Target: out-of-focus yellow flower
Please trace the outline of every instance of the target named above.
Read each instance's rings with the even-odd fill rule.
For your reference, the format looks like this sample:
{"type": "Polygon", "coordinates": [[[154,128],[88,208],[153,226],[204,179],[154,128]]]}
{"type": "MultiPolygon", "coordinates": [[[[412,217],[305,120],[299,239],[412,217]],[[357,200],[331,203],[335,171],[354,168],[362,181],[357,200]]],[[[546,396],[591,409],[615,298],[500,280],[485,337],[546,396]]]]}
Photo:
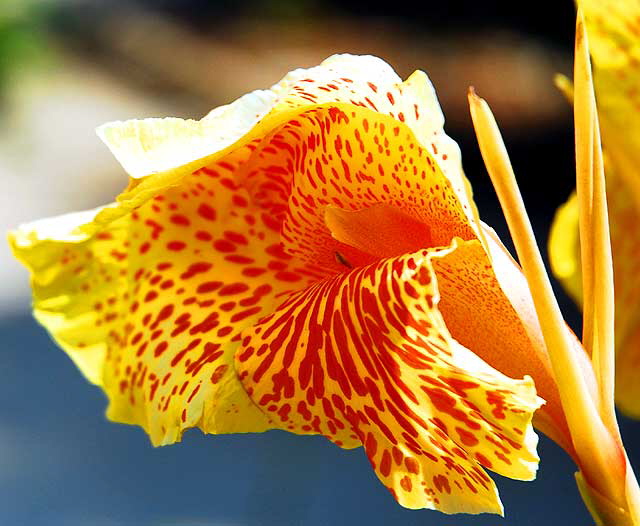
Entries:
{"type": "MultiPolygon", "coordinates": [[[[594,67],[594,79],[604,152],[615,282],[616,404],[628,415],[640,418],[640,383],[637,379],[640,369],[640,231],[637,227],[640,223],[640,3],[630,0],[579,0],[578,4],[584,13],[594,67]]],[[[551,233],[549,250],[553,271],[580,305],[583,297],[578,228],[578,201],[574,195],[557,213],[551,233]]]]}
{"type": "Polygon", "coordinates": [[[537,426],[574,454],[559,396],[527,285],[519,268],[490,228],[480,222],[461,168],[458,146],[443,133],[443,116],[427,75],[418,71],[403,83],[388,65],[375,57],[334,56],[315,68],[292,72],[270,90],[253,92],[197,121],[154,119],[106,124],[98,132],[130,175],[129,187],[109,206],[25,225],[10,235],[13,252],[31,270],[35,313],[86,376],[108,393],[108,418],[142,426],[156,445],[176,442],[186,428],[197,427],[208,433],[257,432],[275,427],[303,434],[322,434],[345,449],[363,445],[377,475],[403,506],[452,512],[503,512],[496,488],[482,467],[516,479],[534,479],[538,461],[531,417],[540,404],[531,376],[546,403],[536,414],[537,426]]]}

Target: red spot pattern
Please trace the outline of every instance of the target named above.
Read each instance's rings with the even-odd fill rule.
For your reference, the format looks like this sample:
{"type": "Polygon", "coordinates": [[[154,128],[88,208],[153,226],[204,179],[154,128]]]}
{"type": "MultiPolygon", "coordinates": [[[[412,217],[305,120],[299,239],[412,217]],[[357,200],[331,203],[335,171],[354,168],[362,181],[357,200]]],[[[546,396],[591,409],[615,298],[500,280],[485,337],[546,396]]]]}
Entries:
{"type": "Polygon", "coordinates": [[[362,264],[371,263],[372,259],[336,241],[324,224],[324,208],[329,205],[351,210],[357,210],[383,204],[397,208],[413,219],[429,225],[433,233],[433,246],[447,245],[454,236],[470,240],[476,236],[466,220],[466,213],[453,189],[428,151],[419,146],[416,138],[407,126],[397,135],[392,132],[398,121],[362,107],[347,113],[336,107],[328,106],[305,111],[294,120],[287,123],[254,153],[254,165],[247,173],[247,182],[257,203],[268,209],[282,221],[282,239],[287,252],[335,272],[344,270],[335,258],[335,251],[344,254],[347,260],[362,264]],[[344,144],[359,145],[351,154],[342,159],[344,144]],[[303,146],[291,148],[293,144],[303,146]]]}
{"type": "MultiPolygon", "coordinates": [[[[434,507],[460,499],[469,491],[490,496],[495,490],[493,483],[476,462],[481,461],[499,472],[507,472],[509,456],[520,454],[521,435],[511,428],[526,429],[529,418],[521,413],[519,395],[487,378],[469,381],[473,373],[465,371],[463,357],[458,355],[435,305],[433,275],[430,269],[431,252],[422,252],[381,261],[323,281],[291,296],[271,315],[243,332],[243,345],[236,359],[236,367],[247,390],[258,404],[280,421],[281,426],[298,433],[320,433],[337,443],[350,446],[362,443],[378,476],[403,505],[411,507],[434,507]],[[509,428],[493,412],[492,398],[499,395],[510,422],[509,428]],[[456,430],[448,435],[443,429],[456,430]]],[[[513,381],[512,388],[518,390],[521,382],[513,381]]]]}
{"type": "MultiPolygon", "coordinates": [[[[237,186],[232,192],[215,165],[186,177],[179,187],[166,190],[138,208],[128,230],[128,252],[110,256],[125,272],[113,278],[123,285],[112,290],[122,291],[118,299],[103,295],[94,304],[100,315],[97,324],[110,327],[100,335],[108,342],[104,381],[106,385],[118,385],[118,390],[110,392],[109,414],[112,418],[139,423],[147,430],[155,444],[172,442],[179,438],[182,430],[195,425],[205,417],[209,420],[200,424],[203,428],[243,431],[259,431],[273,426],[269,417],[260,412],[250,400],[239,382],[231,365],[241,331],[274,309],[280,301],[278,296],[292,289],[293,282],[298,289],[325,276],[283,252],[276,231],[262,222],[260,211],[251,204],[246,190],[237,186]],[[225,384],[225,396],[217,396],[215,390],[225,384]],[[243,216],[236,212],[237,203],[244,203],[243,216]],[[128,316],[119,315],[124,302],[128,316]],[[278,262],[277,271],[269,270],[272,262],[278,262]],[[246,217],[252,218],[249,232],[246,217]],[[264,274],[269,274],[269,284],[265,283],[264,274]]],[[[110,273],[113,265],[97,259],[97,245],[84,256],[91,265],[103,269],[92,283],[85,282],[87,293],[110,273]]],[[[234,169],[250,153],[246,148],[226,158],[225,167],[234,169]]],[[[101,235],[99,243],[123,247],[122,240],[113,235],[101,235]]],[[[71,252],[66,256],[70,263],[78,256],[71,252]]]]}

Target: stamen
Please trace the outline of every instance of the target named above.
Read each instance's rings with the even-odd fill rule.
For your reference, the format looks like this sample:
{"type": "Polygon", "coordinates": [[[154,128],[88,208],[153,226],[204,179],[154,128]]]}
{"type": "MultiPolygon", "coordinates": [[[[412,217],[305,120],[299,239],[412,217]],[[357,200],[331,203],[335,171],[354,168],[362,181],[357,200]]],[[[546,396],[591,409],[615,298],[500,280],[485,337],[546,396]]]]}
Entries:
{"type": "Polygon", "coordinates": [[[581,460],[580,464],[592,485],[597,488],[607,489],[606,493],[620,505],[625,503],[624,491],[620,487],[619,481],[625,476],[624,465],[619,462],[620,447],[604,425],[579,366],[580,361],[579,352],[565,323],[556,300],[538,248],[506,150],[505,146],[494,118],[486,102],[475,94],[471,88],[469,95],[472,118],[482,155],[503,209],[524,273],[530,288],[567,420],[576,451],[581,460]]]}

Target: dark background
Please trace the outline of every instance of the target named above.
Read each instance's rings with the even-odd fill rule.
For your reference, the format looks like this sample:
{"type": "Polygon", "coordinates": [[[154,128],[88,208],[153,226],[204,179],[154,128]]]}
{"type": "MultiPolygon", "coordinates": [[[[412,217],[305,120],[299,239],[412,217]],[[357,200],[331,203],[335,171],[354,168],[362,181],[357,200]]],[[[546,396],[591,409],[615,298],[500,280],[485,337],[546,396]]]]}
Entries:
{"type": "MultiPolygon", "coordinates": [[[[570,72],[575,10],[570,0],[527,3],[466,1],[407,3],[374,1],[345,3],[337,1],[144,1],[136,2],[33,2],[18,13],[0,14],[0,89],[3,94],[3,116],[7,130],[24,70],[61,71],[73,64],[73,72],[89,69],[118,82],[176,115],[197,118],[212,108],[252,89],[267,87],[293,68],[311,66],[335,52],[373,52],[390,61],[404,78],[414,69],[425,69],[433,79],[449,123],[446,130],[460,143],[466,172],[473,186],[481,215],[511,247],[502,216],[478,152],[466,108],[466,88],[471,83],[490,101],[500,122],[543,251],[555,208],[567,198],[574,184],[573,136],[570,109],[550,83],[554,71],[570,72]]],[[[0,319],[0,524],[45,526],[220,525],[486,525],[591,524],[573,481],[574,466],[557,446],[541,436],[539,478],[534,482],[516,482],[495,475],[506,511],[505,520],[495,516],[448,516],[432,511],[411,511],[401,508],[378,482],[361,449],[344,452],[321,437],[301,437],[276,431],[258,435],[204,436],[198,431],[188,432],[181,444],[154,450],[141,429],[107,422],[103,415],[107,401],[99,390],[90,386],[30,316],[28,300],[23,289],[6,300],[0,319]]],[[[26,189],[16,207],[27,207],[52,184],[69,186],[69,201],[49,205],[45,213],[69,211],[83,194],[82,208],[109,201],[117,188],[124,186],[124,177],[110,164],[114,177],[96,190],[87,173],[78,188],[75,179],[48,180],[46,176],[20,174],[26,189]]],[[[640,423],[620,420],[631,462],[640,466],[640,423]]],[[[569,323],[579,332],[578,311],[557,289],[569,323]]],[[[26,282],[26,274],[17,272],[4,280],[26,282]]],[[[115,112],[103,120],[142,116],[115,112]]],[[[36,147],[28,155],[41,155],[36,147]]]]}

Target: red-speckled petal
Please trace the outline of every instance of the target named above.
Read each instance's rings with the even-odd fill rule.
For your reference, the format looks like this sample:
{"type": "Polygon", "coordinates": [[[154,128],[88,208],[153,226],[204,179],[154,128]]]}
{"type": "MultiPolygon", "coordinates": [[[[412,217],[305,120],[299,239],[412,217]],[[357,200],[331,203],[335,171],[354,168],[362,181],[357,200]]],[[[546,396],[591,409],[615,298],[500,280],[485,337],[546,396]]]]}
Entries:
{"type": "Polygon", "coordinates": [[[108,416],[117,421],[144,426],[155,445],[178,441],[183,430],[194,426],[211,433],[261,431],[273,426],[268,419],[250,400],[237,378],[232,360],[241,330],[272,311],[279,302],[278,295],[305,286],[323,276],[281,251],[277,226],[263,212],[249,203],[248,192],[233,182],[232,174],[248,154],[243,149],[219,162],[183,178],[180,185],[156,190],[155,196],[106,225],[100,219],[125,212],[113,207],[25,226],[12,237],[15,253],[32,271],[36,315],[91,380],[103,386],[109,398],[108,416]]]}
{"type": "MultiPolygon", "coordinates": [[[[429,246],[446,246],[455,235],[468,240],[476,237],[476,225],[470,218],[470,212],[429,151],[421,146],[411,129],[390,117],[360,106],[324,105],[305,111],[272,132],[254,152],[244,179],[254,199],[283,221],[282,235],[285,248],[289,253],[333,271],[345,270],[334,254],[341,253],[352,266],[374,261],[336,240],[325,223],[327,207],[355,211],[381,206],[396,210],[414,224],[428,225],[429,237],[422,236],[415,241],[429,242],[429,246]]],[[[428,245],[418,244],[413,249],[423,248],[428,245]]]]}
{"type": "Polygon", "coordinates": [[[471,196],[471,189],[462,171],[459,147],[443,132],[444,118],[434,89],[425,72],[417,71],[403,82],[388,64],[376,57],[368,56],[336,55],[326,60],[319,66],[303,72],[297,71],[284,78],[283,83],[288,80],[290,84],[278,107],[299,107],[306,104],[348,103],[372,110],[405,124],[410,128],[419,144],[428,151],[452,185],[471,218],[476,211],[471,196]]]}
{"type": "MultiPolygon", "coordinates": [[[[535,425],[572,454],[573,449],[558,392],[528,286],[521,270],[491,229],[483,225],[485,242],[489,252],[480,243],[471,241],[461,244],[456,251],[434,258],[434,269],[438,277],[441,297],[439,308],[453,337],[496,369],[509,376],[517,378],[528,374],[535,379],[537,392],[548,402],[535,414],[535,425]],[[506,342],[498,347],[496,341],[506,342]]],[[[325,212],[325,220],[334,238],[341,243],[375,259],[400,255],[433,245],[430,226],[416,221],[396,208],[378,205],[368,209],[348,211],[329,206],[325,212]]],[[[351,263],[351,254],[345,249],[339,258],[342,263],[351,263]]],[[[588,359],[584,353],[585,377],[590,380],[588,359]]]]}
{"type": "Polygon", "coordinates": [[[236,369],[253,400],[284,427],[296,433],[323,434],[342,447],[362,443],[379,478],[405,507],[438,509],[445,512],[502,512],[495,486],[480,465],[516,479],[533,479],[537,465],[536,438],[530,425],[533,412],[540,404],[531,379],[512,380],[497,372],[452,339],[438,310],[439,296],[431,259],[453,253],[466,242],[456,239],[451,248],[419,252],[377,262],[325,280],[291,295],[274,313],[242,333],[242,344],[236,355],[236,369]]]}

